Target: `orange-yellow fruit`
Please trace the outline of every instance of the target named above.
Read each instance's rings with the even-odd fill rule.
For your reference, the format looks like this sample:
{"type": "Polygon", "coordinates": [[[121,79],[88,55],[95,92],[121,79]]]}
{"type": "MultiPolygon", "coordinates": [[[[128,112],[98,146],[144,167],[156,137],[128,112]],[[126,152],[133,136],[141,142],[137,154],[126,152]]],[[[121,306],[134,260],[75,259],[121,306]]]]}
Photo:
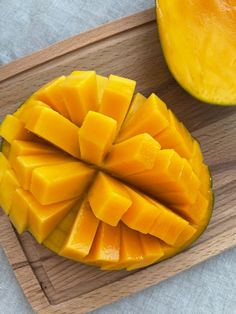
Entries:
{"type": "Polygon", "coordinates": [[[236,64],[235,60],[236,50],[236,4],[235,0],[156,0],[157,8],[157,18],[160,38],[165,58],[170,70],[175,78],[183,88],[196,98],[208,103],[220,105],[236,105],[236,82],[235,78],[236,70],[236,64]]]}
{"type": "Polygon", "coordinates": [[[109,270],[125,269],[130,270],[141,268],[170,257],[190,245],[205,229],[211,216],[212,204],[211,180],[208,168],[205,164],[199,143],[195,140],[184,126],[159,98],[153,94],[147,98],[139,93],[134,95],[135,81],[112,75],[108,78],[97,75],[94,71],[74,71],[68,76],[62,76],[50,82],[37,91],[12,115],[7,115],[2,123],[0,131],[3,140],[0,155],[0,204],[19,234],[28,230],[36,240],[63,257],[109,270]]]}

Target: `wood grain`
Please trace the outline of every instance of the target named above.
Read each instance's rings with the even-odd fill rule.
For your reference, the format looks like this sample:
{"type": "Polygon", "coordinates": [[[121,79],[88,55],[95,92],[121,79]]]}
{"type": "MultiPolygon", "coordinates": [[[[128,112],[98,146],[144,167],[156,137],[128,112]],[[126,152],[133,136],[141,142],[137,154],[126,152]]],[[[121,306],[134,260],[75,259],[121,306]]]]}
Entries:
{"type": "Polygon", "coordinates": [[[236,188],[236,108],[211,106],[201,103],[190,96],[181,89],[171,76],[164,62],[157,34],[154,10],[149,10],[105,25],[57,44],[0,68],[0,118],[12,111],[35,90],[52,78],[76,69],[95,69],[98,73],[106,75],[111,73],[126,76],[137,81],[137,89],[146,95],[155,92],[167,102],[169,106],[201,142],[206,162],[210,165],[213,177],[215,197],[215,206],[210,224],[206,231],[192,247],[169,260],[142,270],[131,272],[119,271],[115,272],[101,271],[94,268],[70,261],[56,255],[36,242],[27,232],[18,237],[7,219],[0,210],[0,242],[4,249],[19,281],[26,295],[36,312],[41,313],[83,313],[112,302],[160,282],[170,277],[236,245],[236,196],[234,192],[236,188]]]}

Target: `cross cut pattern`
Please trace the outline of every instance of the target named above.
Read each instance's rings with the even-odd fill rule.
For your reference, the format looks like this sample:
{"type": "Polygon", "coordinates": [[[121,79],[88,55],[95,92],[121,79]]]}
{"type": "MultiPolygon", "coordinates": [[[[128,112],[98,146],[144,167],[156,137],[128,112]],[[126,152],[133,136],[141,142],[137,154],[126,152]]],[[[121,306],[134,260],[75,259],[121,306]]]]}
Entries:
{"type": "Polygon", "coordinates": [[[200,146],[165,103],[153,93],[147,98],[138,93],[134,95],[135,81],[112,75],[108,78],[98,75],[93,71],[75,71],[67,76],[62,76],[47,84],[37,91],[12,115],[7,115],[1,126],[1,134],[3,141],[0,157],[0,204],[19,233],[29,230],[36,240],[60,255],[74,260],[108,269],[133,269],[144,267],[172,256],[185,248],[198,238],[208,224],[211,215],[212,205],[211,179],[208,168],[204,162],[200,146]]]}

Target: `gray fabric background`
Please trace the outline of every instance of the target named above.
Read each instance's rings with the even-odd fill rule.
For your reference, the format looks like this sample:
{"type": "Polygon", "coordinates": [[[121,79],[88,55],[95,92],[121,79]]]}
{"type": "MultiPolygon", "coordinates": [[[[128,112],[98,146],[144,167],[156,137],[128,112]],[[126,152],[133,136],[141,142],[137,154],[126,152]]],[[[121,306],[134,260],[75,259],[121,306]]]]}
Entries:
{"type": "MultiPolygon", "coordinates": [[[[114,19],[134,13],[145,9],[154,6],[154,0],[90,0],[53,0],[49,1],[43,0],[0,0],[0,64],[4,64],[63,39],[114,19]]],[[[236,314],[236,248],[182,273],[156,286],[96,311],[94,313],[98,314],[107,313],[117,314],[125,313],[186,314],[236,314]]],[[[14,275],[2,250],[0,250],[0,314],[24,314],[33,313],[15,279],[14,275]]]]}

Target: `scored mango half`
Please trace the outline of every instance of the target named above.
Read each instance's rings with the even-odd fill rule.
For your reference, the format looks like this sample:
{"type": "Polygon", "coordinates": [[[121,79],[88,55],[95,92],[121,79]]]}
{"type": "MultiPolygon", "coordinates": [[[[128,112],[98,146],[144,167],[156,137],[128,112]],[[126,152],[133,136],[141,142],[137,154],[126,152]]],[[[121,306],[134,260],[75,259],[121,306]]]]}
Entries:
{"type": "Polygon", "coordinates": [[[74,71],[69,75],[60,77],[48,83],[33,94],[15,113],[7,115],[1,125],[2,148],[0,154],[0,205],[18,232],[29,231],[37,241],[61,256],[106,270],[133,269],[142,268],[176,254],[197,239],[207,226],[212,212],[212,202],[211,177],[207,166],[204,162],[200,146],[165,103],[153,93],[147,98],[139,93],[134,94],[136,81],[112,75],[107,78],[97,75],[95,71],[74,71]]]}

